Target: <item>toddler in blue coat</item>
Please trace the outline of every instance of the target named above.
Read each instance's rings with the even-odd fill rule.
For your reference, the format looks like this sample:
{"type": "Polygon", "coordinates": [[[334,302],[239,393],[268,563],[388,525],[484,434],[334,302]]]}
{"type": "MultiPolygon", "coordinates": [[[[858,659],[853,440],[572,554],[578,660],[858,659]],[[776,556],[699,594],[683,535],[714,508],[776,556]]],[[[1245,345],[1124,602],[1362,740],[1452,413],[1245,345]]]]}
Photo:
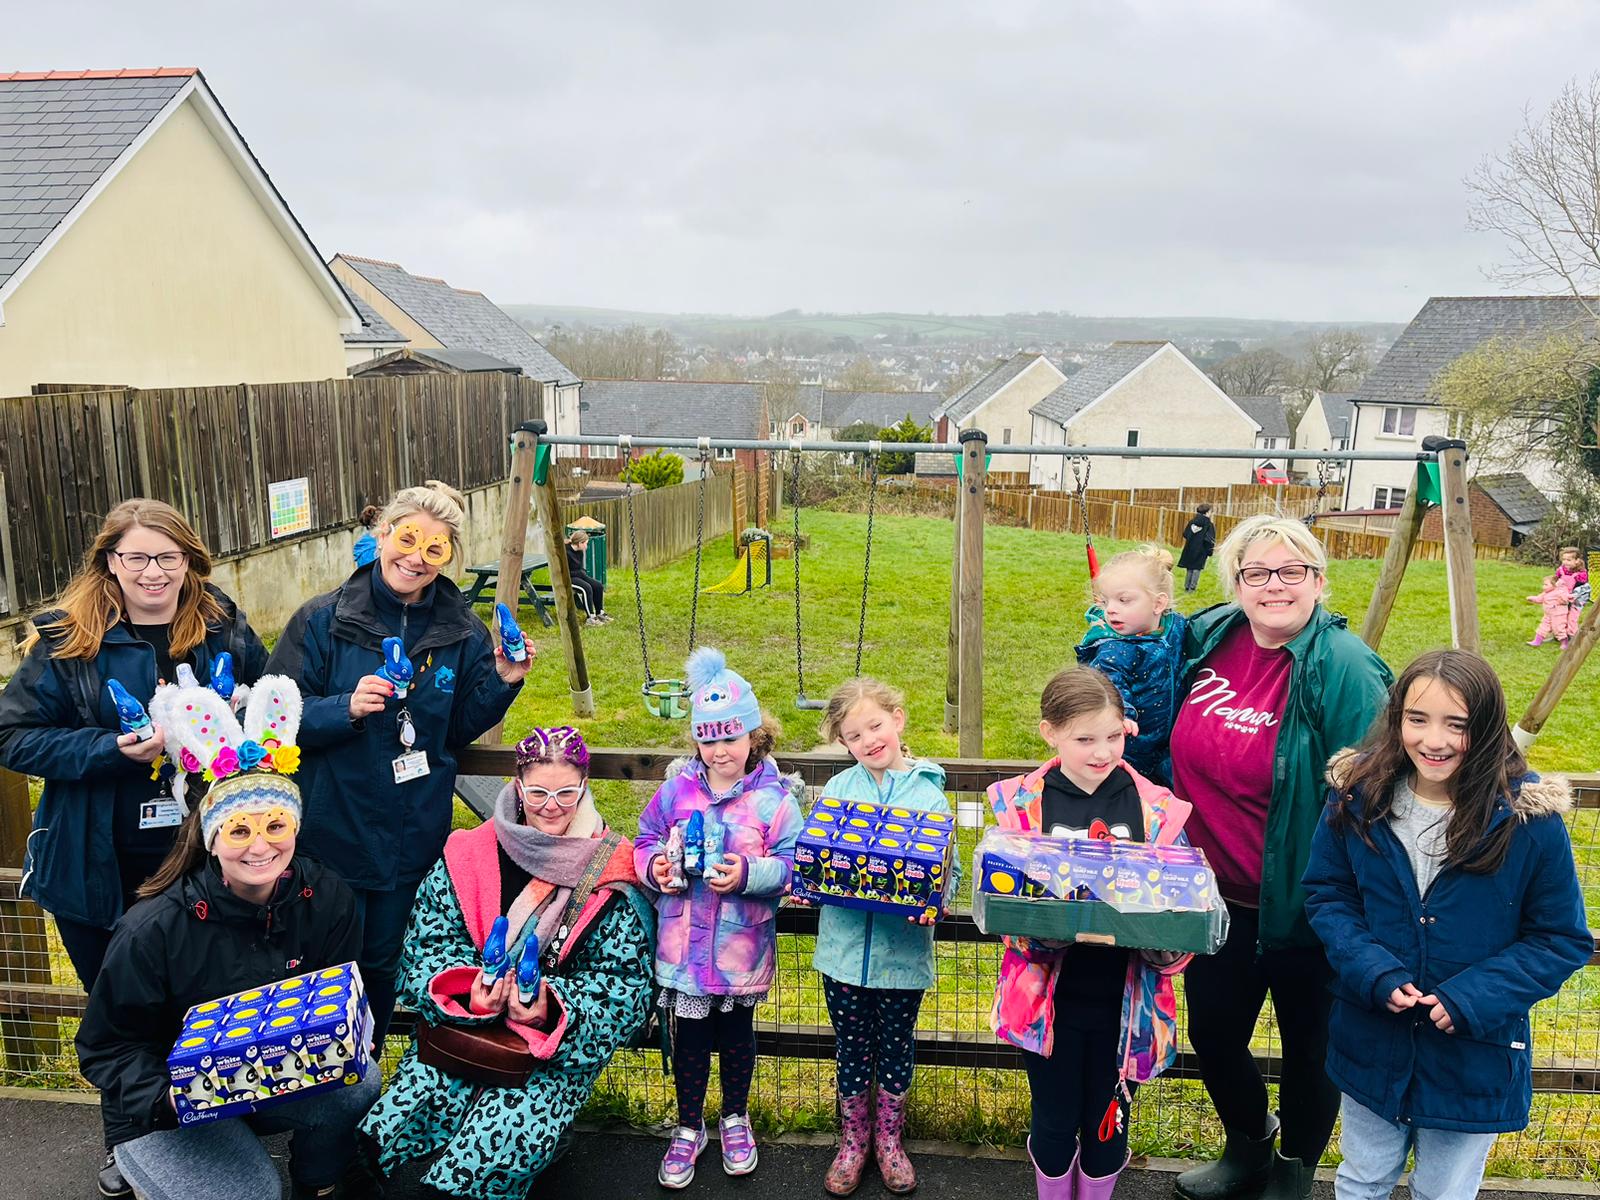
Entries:
{"type": "Polygon", "coordinates": [[[1153,545],[1143,545],[1110,558],[1092,582],[1093,606],[1085,613],[1088,630],[1076,648],[1078,663],[1095,668],[1112,680],[1123,700],[1127,738],[1123,758],[1142,775],[1165,786],[1171,786],[1170,737],[1176,713],[1178,677],[1182,666],[1186,619],[1173,609],[1173,558],[1167,550],[1153,545]]]}
{"type": "Polygon", "coordinates": [[[1592,945],[1563,814],[1572,806],[1567,786],[1531,775],[1508,730],[1505,697],[1490,665],[1474,653],[1445,649],[1417,657],[1394,684],[1385,713],[1360,749],[1341,752],[1329,765],[1331,789],[1304,880],[1309,918],[1336,974],[1326,1068],[1343,1095],[1338,1200],[1387,1198],[1413,1150],[1412,1194],[1422,1200],[1475,1197],[1496,1133],[1524,1129],[1530,1116],[1532,1059],[1529,1008],[1556,992],[1589,959],[1592,945]]]}

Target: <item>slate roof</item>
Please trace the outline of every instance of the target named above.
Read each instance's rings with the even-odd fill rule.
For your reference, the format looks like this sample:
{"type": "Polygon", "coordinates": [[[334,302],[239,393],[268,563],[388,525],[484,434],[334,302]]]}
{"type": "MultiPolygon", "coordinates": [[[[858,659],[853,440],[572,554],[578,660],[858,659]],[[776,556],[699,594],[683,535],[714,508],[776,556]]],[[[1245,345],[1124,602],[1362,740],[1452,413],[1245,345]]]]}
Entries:
{"type": "MultiPolygon", "coordinates": [[[[808,419],[826,428],[840,430],[860,422],[868,422],[881,426],[896,424],[909,414],[920,423],[926,421],[928,401],[939,399],[936,392],[862,392],[839,390],[808,384],[799,386],[798,410],[806,415],[808,419]]],[[[772,418],[780,420],[793,414],[774,414],[772,418]]]]}
{"type": "Polygon", "coordinates": [[[0,75],[0,287],[5,284],[157,115],[198,72],[193,68],[163,68],[149,71],[91,72],[17,72],[0,75]]]}
{"type": "Polygon", "coordinates": [[[1282,397],[1273,395],[1258,396],[1231,396],[1232,401],[1259,425],[1258,437],[1287,439],[1290,435],[1287,416],[1282,397]]]}
{"type": "Polygon", "coordinates": [[[409,339],[393,327],[370,305],[340,280],[340,286],[362,320],[362,330],[342,335],[345,342],[351,344],[391,344],[402,346],[408,343],[409,339]]]}
{"type": "Polygon", "coordinates": [[[454,373],[501,372],[521,375],[523,371],[520,367],[476,350],[466,350],[427,348],[411,348],[399,350],[360,364],[350,370],[353,375],[367,374],[380,367],[402,359],[418,360],[426,365],[436,364],[454,373]]]}
{"type": "Polygon", "coordinates": [[[1331,437],[1335,439],[1348,439],[1354,407],[1353,403],[1355,392],[1322,392],[1320,398],[1325,419],[1329,428],[1331,437]]]}
{"type": "Polygon", "coordinates": [[[475,349],[520,367],[527,376],[540,381],[575,385],[581,381],[517,322],[479,292],[454,288],[441,279],[412,275],[396,263],[340,253],[340,257],[448,349],[475,349]]]}
{"type": "Polygon", "coordinates": [[[1477,476],[1471,481],[1479,486],[1506,516],[1513,529],[1526,534],[1552,511],[1552,505],[1546,496],[1521,472],[1477,476]]]}
{"type": "Polygon", "coordinates": [[[1045,356],[1039,352],[1019,352],[998,365],[943,404],[935,408],[930,415],[935,422],[941,417],[948,417],[953,424],[962,421],[1015,379],[1034,362],[1045,356]]]}
{"type": "Polygon", "coordinates": [[[1162,341],[1119,341],[1088,359],[1081,369],[1031,408],[1030,412],[1065,426],[1076,415],[1157,353],[1169,343],[1162,341]]]}
{"type": "Polygon", "coordinates": [[[767,437],[763,422],[761,383],[645,380],[590,380],[583,385],[581,425],[585,434],[675,437],[726,436],[735,437],[767,437]]]}
{"type": "MultiPolygon", "coordinates": [[[[1595,322],[1585,302],[1574,297],[1482,296],[1478,297],[1436,297],[1429,299],[1365,380],[1353,399],[1359,405],[1438,404],[1433,388],[1437,375],[1457,358],[1493,338],[1541,338],[1564,332],[1595,334],[1595,322]]],[[[1586,298],[1589,306],[1600,304],[1600,298],[1586,298]]]]}

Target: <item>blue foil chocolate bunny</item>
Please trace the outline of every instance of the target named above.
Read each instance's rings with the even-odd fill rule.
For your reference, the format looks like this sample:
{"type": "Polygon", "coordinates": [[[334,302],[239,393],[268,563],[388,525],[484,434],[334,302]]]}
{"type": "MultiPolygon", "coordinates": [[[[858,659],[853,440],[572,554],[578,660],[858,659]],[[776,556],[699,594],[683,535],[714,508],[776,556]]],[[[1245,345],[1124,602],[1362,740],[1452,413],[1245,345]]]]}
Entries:
{"type": "Polygon", "coordinates": [[[520,1001],[524,1006],[533,1004],[538,994],[541,980],[540,953],[539,939],[537,933],[530,933],[524,945],[517,969],[516,975],[520,1001]]]}
{"type": "Polygon", "coordinates": [[[414,675],[414,668],[405,651],[402,639],[394,636],[383,638],[382,646],[385,663],[375,672],[377,676],[391,683],[394,688],[394,699],[404,699],[407,694],[414,675]]]}
{"type": "Polygon", "coordinates": [[[509,662],[518,663],[526,661],[528,657],[528,649],[524,635],[517,623],[511,609],[505,603],[497,603],[495,607],[496,623],[504,656],[509,662]]]}
{"type": "Polygon", "coordinates": [[[108,678],[107,687],[116,709],[122,733],[134,733],[139,742],[149,741],[154,735],[154,724],[143,706],[116,678],[108,678]]]}

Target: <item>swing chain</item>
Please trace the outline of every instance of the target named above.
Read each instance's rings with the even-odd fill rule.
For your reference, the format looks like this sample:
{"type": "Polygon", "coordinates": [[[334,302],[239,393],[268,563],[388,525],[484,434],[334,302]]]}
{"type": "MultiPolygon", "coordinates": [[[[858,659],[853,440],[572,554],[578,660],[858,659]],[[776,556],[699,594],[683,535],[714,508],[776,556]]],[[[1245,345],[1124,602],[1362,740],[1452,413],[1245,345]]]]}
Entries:
{"type": "Polygon", "coordinates": [[[1321,515],[1322,507],[1330,481],[1330,460],[1318,459],[1317,464],[1318,487],[1311,511],[1304,519],[1307,525],[1314,525],[1317,519],[1321,515]]]}
{"type": "Polygon", "coordinates": [[[868,520],[866,531],[862,590],[855,661],[854,677],[860,678],[867,612],[876,493],[878,489],[880,461],[880,451],[873,450],[868,453],[870,468],[868,520]]]}
{"type": "Polygon", "coordinates": [[[1092,462],[1088,457],[1073,457],[1068,460],[1073,475],[1083,533],[1086,543],[1092,544],[1092,537],[1086,503],[1086,495],[1089,485],[1092,462]]]}
{"type": "Polygon", "coordinates": [[[795,637],[798,693],[800,697],[805,697],[801,616],[800,542],[800,453],[792,451],[790,494],[789,498],[793,515],[793,537],[792,556],[794,572],[794,593],[795,637]]]}
{"type": "Polygon", "coordinates": [[[708,438],[701,438],[698,459],[700,471],[700,485],[698,490],[694,572],[688,640],[688,647],[691,654],[695,648],[698,604],[700,586],[707,479],[710,472],[710,451],[708,438]]]}
{"type": "MultiPolygon", "coordinates": [[[[631,564],[636,603],[636,615],[646,687],[655,681],[649,662],[640,577],[639,550],[636,533],[634,499],[634,481],[627,480],[625,496],[625,508],[627,516],[631,564]]],[[[630,444],[626,449],[626,456],[623,473],[626,477],[633,461],[633,450],[630,444]]]]}

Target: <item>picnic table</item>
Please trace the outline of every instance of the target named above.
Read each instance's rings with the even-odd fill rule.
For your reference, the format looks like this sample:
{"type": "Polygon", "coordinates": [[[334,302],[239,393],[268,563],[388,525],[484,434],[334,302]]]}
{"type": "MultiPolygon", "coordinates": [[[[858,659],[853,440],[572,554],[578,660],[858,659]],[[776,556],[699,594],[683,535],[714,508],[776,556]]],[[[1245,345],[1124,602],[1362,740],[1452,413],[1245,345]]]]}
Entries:
{"type": "MultiPolygon", "coordinates": [[[[538,571],[548,571],[549,561],[545,555],[530,553],[524,557],[521,568],[521,591],[528,604],[533,606],[545,627],[552,627],[555,623],[553,612],[552,590],[550,583],[536,584],[531,577],[538,571]]],[[[475,578],[465,594],[469,606],[479,603],[493,603],[501,563],[494,561],[470,566],[467,571],[475,578]]]]}

